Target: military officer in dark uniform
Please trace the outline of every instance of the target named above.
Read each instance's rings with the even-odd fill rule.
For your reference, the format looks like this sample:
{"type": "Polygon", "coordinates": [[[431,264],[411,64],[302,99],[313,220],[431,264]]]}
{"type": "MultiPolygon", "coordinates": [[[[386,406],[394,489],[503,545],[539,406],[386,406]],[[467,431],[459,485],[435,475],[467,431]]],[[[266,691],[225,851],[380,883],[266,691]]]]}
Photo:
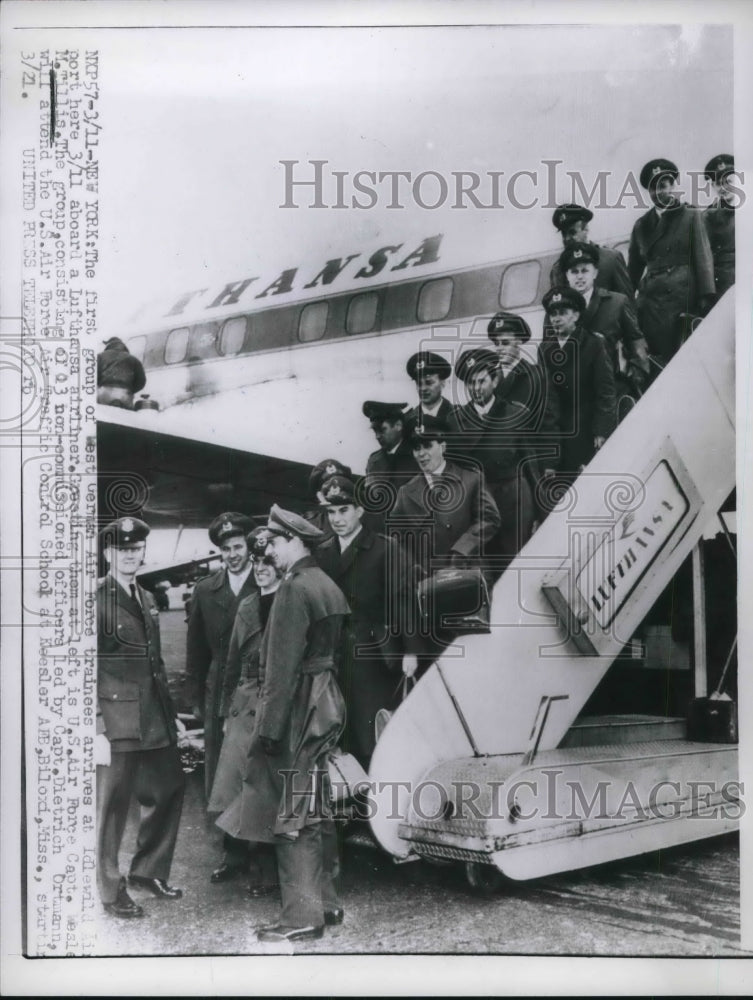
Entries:
{"type": "Polygon", "coordinates": [[[400,676],[402,653],[399,637],[390,633],[388,607],[400,607],[406,584],[405,574],[400,571],[396,544],[383,535],[372,531],[362,523],[364,511],[358,499],[355,484],[346,478],[337,476],[326,481],[323,487],[329,521],[334,535],[316,548],[315,555],[318,564],[343,592],[351,610],[344,630],[338,678],[346,703],[346,727],[343,749],[353,753],[366,770],[375,744],[375,717],[380,708],[392,709],[395,698],[396,678],[400,676]]]}
{"type": "MultiPolygon", "coordinates": [[[[631,279],[622,254],[618,251],[605,247],[598,246],[599,256],[598,272],[595,281],[596,287],[623,294],[632,299],[634,295],[634,285],[631,279]]],[[[590,243],[588,225],[594,214],[585,207],[571,204],[557,206],[552,219],[553,225],[560,231],[565,249],[571,246],[590,243]]],[[[567,283],[559,260],[555,263],[550,274],[550,283],[552,287],[563,286],[567,283]]]]}
{"type": "Polygon", "coordinates": [[[587,306],[582,295],[570,287],[550,289],[542,299],[549,328],[539,348],[539,363],[547,369],[551,383],[559,398],[560,444],[559,477],[568,481],[576,478],[614,429],[616,420],[616,405],[613,367],[609,359],[604,336],[586,330],[580,320],[587,306]]]}
{"type": "Polygon", "coordinates": [[[261,647],[260,664],[261,687],[254,731],[249,751],[243,822],[246,835],[254,841],[273,843],[277,855],[282,907],[278,924],[258,929],[258,940],[279,942],[321,937],[325,926],[342,923],[343,916],[334,885],[337,852],[334,824],[330,817],[324,778],[327,756],[336,745],[344,724],[345,704],[336,680],[336,656],[349,607],[340,589],[316,564],[310,549],[322,541],[322,533],[302,517],[274,505],[266,527],[273,534],[266,551],[284,576],[272,606],[261,647]]]}
{"type": "Polygon", "coordinates": [[[326,458],[313,467],[309,476],[309,496],[312,502],[315,501],[317,505],[305,511],[304,516],[310,522],[327,537],[332,534],[327,516],[326,508],[321,490],[324,481],[334,475],[341,475],[347,478],[353,478],[352,468],[333,458],[326,458]]]}
{"type": "Polygon", "coordinates": [[[557,437],[558,417],[556,410],[556,396],[548,382],[546,370],[522,356],[521,346],[531,340],[531,330],[524,318],[508,311],[500,311],[491,318],[487,328],[487,334],[496,351],[499,363],[495,396],[500,400],[520,403],[525,409],[517,412],[526,425],[516,428],[526,435],[535,446],[544,472],[553,473],[555,467],[556,448],[553,444],[557,437]]]}
{"type": "Polygon", "coordinates": [[[420,422],[427,416],[445,423],[454,407],[443,395],[446,380],[450,376],[452,368],[449,362],[439,354],[427,351],[419,351],[410,357],[406,365],[407,374],[415,382],[419,398],[419,404],[411,411],[410,416],[414,424],[420,422]]]}
{"type": "Polygon", "coordinates": [[[418,469],[408,438],[410,426],[410,407],[405,403],[388,403],[369,400],[363,403],[362,413],[368,418],[380,448],[368,456],[363,489],[363,501],[369,514],[370,526],[379,529],[394,504],[399,487],[415,475],[418,469]]]}
{"type": "Polygon", "coordinates": [[[568,284],[582,295],[587,306],[581,317],[581,323],[588,331],[600,333],[604,338],[616,378],[621,373],[620,348],[625,362],[626,375],[639,389],[643,387],[649,373],[649,365],[647,345],[638,326],[633,300],[621,294],[596,287],[596,280],[600,249],[591,244],[569,246],[560,257],[561,270],[565,273],[568,284]]]}
{"type": "Polygon", "coordinates": [[[109,572],[98,584],[97,735],[96,740],[98,827],[98,885],[106,911],[122,918],[142,917],[144,911],[128,894],[125,880],[120,873],[118,856],[131,802],[134,795],[141,808],[136,852],[131,862],[129,882],[165,900],[181,899],[182,891],[168,884],[183,803],[184,777],[178,752],[175,715],[161,654],[158,612],[150,593],[136,584],[136,573],[143,562],[149,527],[139,519],[126,517],[110,523],[102,532],[101,541],[109,572]]]}
{"type": "Polygon", "coordinates": [[[142,362],[133,356],[120,338],[112,337],[105,342],[104,350],[97,355],[97,402],[108,405],[129,409],[134,409],[133,397],[135,393],[140,391],[146,386],[146,379],[142,362]]]}
{"type": "Polygon", "coordinates": [[[496,576],[511,561],[531,536],[537,516],[534,498],[540,474],[538,459],[524,428],[530,423],[530,415],[523,403],[496,397],[499,361],[496,352],[480,348],[461,353],[455,366],[455,375],[464,382],[470,398],[467,404],[456,407],[448,422],[448,451],[459,464],[468,464],[483,471],[485,483],[499,510],[501,523],[499,531],[488,550],[503,560],[496,568],[496,576]]]}
{"type": "Polygon", "coordinates": [[[675,190],[680,173],[673,162],[663,159],[655,159],[646,164],[640,173],[640,182],[648,191],[654,207],[636,221],[631,235],[628,266],[630,275],[637,288],[637,312],[638,324],[646,339],[651,354],[662,369],[680,347],[684,334],[682,315],[704,315],[711,303],[715,292],[713,259],[706,229],[700,211],[679,201],[675,190]]]}
{"type": "MultiPolygon", "coordinates": [[[[239,604],[255,590],[252,568],[246,536],[254,526],[250,518],[234,511],[218,515],[207,530],[212,544],[220,549],[223,561],[222,568],[197,583],[192,596],[187,635],[186,658],[186,694],[196,716],[205,723],[205,761],[204,770],[206,798],[210,797],[223,737],[222,695],[225,670],[232,630],[239,604]]],[[[225,836],[225,860],[210,878],[214,882],[226,881],[246,872],[248,853],[246,843],[225,836]]]]}
{"type": "Polygon", "coordinates": [[[715,202],[705,210],[703,216],[708,234],[714,262],[714,273],[717,297],[723,295],[735,282],[735,214],[737,193],[730,183],[734,175],[734,158],[727,154],[721,154],[711,159],[706,165],[704,175],[712,183],[717,195],[715,202]]]}

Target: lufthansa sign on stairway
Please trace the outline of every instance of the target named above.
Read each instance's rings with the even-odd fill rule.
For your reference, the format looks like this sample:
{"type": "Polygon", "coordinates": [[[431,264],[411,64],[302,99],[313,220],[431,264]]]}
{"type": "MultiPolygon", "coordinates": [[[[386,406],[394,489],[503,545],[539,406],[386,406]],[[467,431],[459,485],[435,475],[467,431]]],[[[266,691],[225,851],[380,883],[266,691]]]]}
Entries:
{"type": "Polygon", "coordinates": [[[650,568],[689,509],[690,503],[666,461],[661,461],[646,480],[640,506],[624,513],[590,558],[582,567],[576,578],[576,588],[601,628],[607,628],[641,579],[650,568]]]}

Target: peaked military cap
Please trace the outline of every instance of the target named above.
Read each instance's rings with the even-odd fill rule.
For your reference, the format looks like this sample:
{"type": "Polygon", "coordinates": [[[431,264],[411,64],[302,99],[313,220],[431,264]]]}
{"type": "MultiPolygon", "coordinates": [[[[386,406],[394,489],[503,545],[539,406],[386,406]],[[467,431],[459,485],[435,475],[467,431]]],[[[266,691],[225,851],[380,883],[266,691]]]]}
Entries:
{"type": "Polygon", "coordinates": [[[352,478],[352,472],[350,468],[336,459],[329,458],[322,461],[312,468],[309,478],[309,486],[310,494],[314,496],[319,492],[324,481],[328,478],[334,475],[342,475],[348,478],[352,478]]]}
{"type": "Polygon", "coordinates": [[[577,221],[590,222],[593,217],[593,212],[583,206],[572,204],[564,204],[557,207],[553,213],[552,222],[556,229],[563,231],[577,221]]]}
{"type": "Polygon", "coordinates": [[[380,423],[386,420],[394,422],[400,419],[405,419],[411,408],[408,403],[391,403],[367,400],[363,403],[362,410],[363,414],[373,423],[380,423]]]}
{"type": "Polygon", "coordinates": [[[283,509],[275,504],[270,510],[266,530],[272,534],[288,537],[297,537],[306,542],[318,542],[326,537],[324,533],[312,523],[296,513],[283,509]]]}
{"type": "Polygon", "coordinates": [[[581,243],[566,248],[561,255],[559,259],[559,264],[562,270],[566,271],[577,264],[584,263],[591,263],[598,268],[599,256],[599,248],[591,243],[581,243]]]}
{"type": "Polygon", "coordinates": [[[150,532],[150,528],[144,521],[134,517],[126,516],[112,521],[103,528],[100,534],[103,547],[112,546],[116,548],[144,541],[150,532]]]}
{"type": "Polygon", "coordinates": [[[672,177],[675,182],[679,179],[679,171],[677,167],[673,162],[663,158],[658,158],[652,160],[645,164],[640,173],[640,182],[641,186],[647,189],[657,181],[661,177],[668,175],[672,177]]]}
{"type": "Polygon", "coordinates": [[[357,504],[355,495],[356,489],[355,483],[351,480],[343,476],[332,476],[323,483],[321,490],[322,494],[327,505],[357,504]]]}
{"type": "Polygon", "coordinates": [[[584,297],[574,289],[569,287],[559,286],[551,289],[545,294],[542,301],[542,305],[545,311],[549,312],[552,308],[563,307],[575,309],[581,313],[585,311],[586,307],[586,303],[584,297]]]}
{"type": "Polygon", "coordinates": [[[406,370],[409,377],[415,381],[425,375],[438,375],[440,379],[446,380],[451,373],[451,365],[444,357],[433,352],[421,351],[411,356],[406,365],[406,370]]]}
{"type": "Polygon", "coordinates": [[[511,312],[501,311],[493,316],[488,325],[487,329],[487,333],[490,339],[494,340],[497,335],[504,333],[513,333],[523,343],[528,342],[531,338],[531,331],[526,321],[520,316],[511,312]]]}
{"type": "Polygon", "coordinates": [[[411,442],[414,444],[425,441],[444,440],[448,429],[445,421],[427,414],[421,414],[418,421],[411,427],[411,442]]]}
{"type": "Polygon", "coordinates": [[[270,533],[266,527],[261,526],[255,528],[247,534],[246,538],[249,551],[254,558],[259,559],[265,555],[267,545],[271,536],[270,533]]]}
{"type": "Polygon", "coordinates": [[[478,348],[464,352],[455,363],[455,375],[465,382],[478,372],[484,371],[494,373],[499,368],[499,358],[495,352],[485,348],[478,348]]]}
{"type": "Polygon", "coordinates": [[[718,183],[729,173],[734,171],[734,157],[729,154],[719,154],[711,159],[706,165],[704,171],[704,175],[707,179],[718,183]]]}
{"type": "Polygon", "coordinates": [[[211,542],[218,547],[229,538],[240,535],[245,537],[254,526],[251,518],[236,512],[226,512],[217,516],[209,526],[208,532],[211,542]]]}

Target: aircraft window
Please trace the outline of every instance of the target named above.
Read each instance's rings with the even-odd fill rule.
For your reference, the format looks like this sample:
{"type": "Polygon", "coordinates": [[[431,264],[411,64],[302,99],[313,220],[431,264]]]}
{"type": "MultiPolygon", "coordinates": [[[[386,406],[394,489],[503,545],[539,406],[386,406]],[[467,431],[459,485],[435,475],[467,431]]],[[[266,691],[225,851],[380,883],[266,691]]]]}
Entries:
{"type": "Polygon", "coordinates": [[[188,345],[189,331],[187,327],[170,330],[165,346],[165,363],[170,364],[177,363],[185,360],[188,345]]]}
{"type": "Polygon", "coordinates": [[[499,299],[501,307],[508,309],[530,305],[535,301],[538,288],[540,272],[540,263],[536,260],[530,260],[524,262],[510,265],[504,272],[501,285],[499,299]]]}
{"type": "Polygon", "coordinates": [[[126,342],[130,353],[136,358],[143,362],[146,345],[146,336],[137,336],[126,342]]]}
{"type": "Polygon", "coordinates": [[[366,292],[352,297],[348,307],[346,319],[346,331],[350,334],[357,334],[369,332],[375,326],[378,304],[378,294],[374,292],[366,292]]]}
{"type": "Polygon", "coordinates": [[[215,345],[217,334],[217,322],[207,322],[198,324],[192,328],[190,340],[188,359],[190,361],[201,360],[216,357],[217,353],[215,345]]]}
{"type": "Polygon", "coordinates": [[[449,313],[451,304],[453,288],[453,278],[442,278],[425,283],[420,292],[418,301],[417,312],[419,322],[430,322],[444,319],[449,313]]]}
{"type": "Polygon", "coordinates": [[[238,354],[241,350],[244,343],[246,332],[246,317],[242,316],[232,318],[228,320],[223,324],[219,340],[218,349],[220,354],[224,356],[229,356],[238,354]]]}
{"type": "Polygon", "coordinates": [[[613,249],[619,252],[627,262],[629,246],[629,241],[626,241],[616,244],[613,249]]]}
{"type": "Polygon", "coordinates": [[[314,302],[305,306],[301,312],[299,323],[299,340],[304,343],[318,340],[322,338],[325,331],[328,313],[328,302],[314,302]]]}

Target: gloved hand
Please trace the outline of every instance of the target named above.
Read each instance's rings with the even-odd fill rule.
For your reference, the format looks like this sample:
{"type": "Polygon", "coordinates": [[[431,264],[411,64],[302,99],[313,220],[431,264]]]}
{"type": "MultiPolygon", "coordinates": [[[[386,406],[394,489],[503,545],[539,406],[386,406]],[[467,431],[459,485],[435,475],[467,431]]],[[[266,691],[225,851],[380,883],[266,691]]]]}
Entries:
{"type": "Polygon", "coordinates": [[[269,756],[278,756],[282,751],[282,741],[266,737],[260,737],[261,746],[265,754],[269,756]]]}

